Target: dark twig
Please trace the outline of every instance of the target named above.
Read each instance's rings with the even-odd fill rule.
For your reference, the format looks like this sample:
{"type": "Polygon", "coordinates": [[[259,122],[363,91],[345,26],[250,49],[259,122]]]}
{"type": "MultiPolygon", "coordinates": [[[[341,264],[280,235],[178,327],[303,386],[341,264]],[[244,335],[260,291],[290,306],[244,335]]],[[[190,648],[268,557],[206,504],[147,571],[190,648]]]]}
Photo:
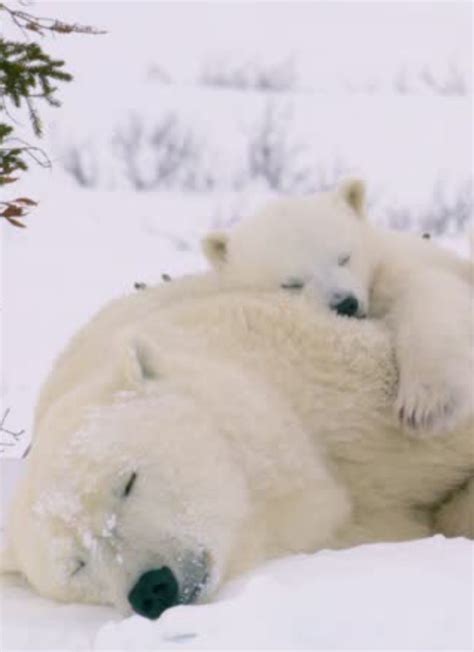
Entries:
{"type": "Polygon", "coordinates": [[[11,430],[5,426],[6,421],[10,412],[10,408],[7,408],[4,413],[0,421],[0,432],[8,436],[9,437],[13,438],[13,441],[0,441],[0,453],[4,452],[5,448],[14,447],[19,443],[20,439],[25,433],[24,429],[17,431],[11,430]]]}
{"type": "Polygon", "coordinates": [[[101,34],[106,34],[107,32],[90,26],[86,26],[75,23],[65,23],[56,19],[48,18],[39,16],[35,16],[22,10],[11,9],[3,3],[0,3],[0,9],[8,13],[13,22],[25,35],[29,31],[44,36],[45,32],[49,32],[65,34],[75,33],[96,35],[101,34]]]}

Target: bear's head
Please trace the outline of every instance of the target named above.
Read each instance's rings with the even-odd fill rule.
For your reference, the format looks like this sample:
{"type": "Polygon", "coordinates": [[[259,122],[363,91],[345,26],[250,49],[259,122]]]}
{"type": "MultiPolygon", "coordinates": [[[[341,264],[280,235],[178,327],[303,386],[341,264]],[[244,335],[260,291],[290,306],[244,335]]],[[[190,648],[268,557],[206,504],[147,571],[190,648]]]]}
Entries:
{"type": "MultiPolygon", "coordinates": [[[[306,515],[318,509],[326,494],[313,487],[315,481],[332,486],[324,469],[316,473],[315,451],[292,412],[257,376],[211,356],[207,348],[200,355],[199,342],[160,332],[161,349],[147,343],[127,345],[123,360],[119,360],[120,375],[106,376],[84,398],[79,387],[50,405],[41,418],[27,462],[27,468],[12,508],[8,532],[9,551],[2,561],[3,569],[21,572],[40,594],[62,601],[113,604],[125,613],[132,611],[154,619],[170,606],[207,599],[222,582],[268,558],[292,549],[312,549],[327,529],[321,518],[316,529],[306,515]],[[292,446],[287,446],[287,432],[292,431],[292,446]]],[[[326,518],[331,525],[335,519],[331,511],[326,518]]]]}
{"type": "Polygon", "coordinates": [[[208,260],[226,285],[266,289],[280,288],[289,292],[308,291],[338,313],[362,318],[367,312],[371,279],[374,266],[374,252],[370,251],[370,231],[365,220],[365,186],[360,180],[349,180],[333,191],[307,197],[278,199],[252,217],[239,223],[230,233],[216,232],[209,234],[203,241],[203,250],[208,260]]]}
{"type": "Polygon", "coordinates": [[[247,517],[247,490],[243,473],[238,469],[227,442],[214,423],[215,416],[195,396],[186,379],[174,381],[171,373],[166,381],[154,369],[149,357],[140,354],[135,361],[135,350],[126,364],[128,380],[136,371],[137,381],[115,395],[109,404],[87,407],[73,425],[61,413],[75,411],[74,400],[51,407],[42,421],[27,461],[28,468],[13,505],[9,533],[9,570],[22,572],[39,593],[61,601],[113,604],[125,613],[131,610],[153,619],[173,604],[197,601],[209,594],[227,571],[232,548],[239,538],[238,530],[247,517]],[[60,427],[62,440],[46,458],[43,432],[60,427]]]}

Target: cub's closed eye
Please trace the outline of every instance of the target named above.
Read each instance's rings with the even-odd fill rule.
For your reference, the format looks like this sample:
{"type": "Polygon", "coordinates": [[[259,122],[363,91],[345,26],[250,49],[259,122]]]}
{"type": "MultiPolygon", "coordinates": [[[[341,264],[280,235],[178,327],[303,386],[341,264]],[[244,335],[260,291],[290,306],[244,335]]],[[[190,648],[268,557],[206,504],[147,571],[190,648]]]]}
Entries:
{"type": "Polygon", "coordinates": [[[305,284],[303,280],[299,279],[289,279],[282,283],[280,287],[284,289],[291,290],[300,290],[304,288],[305,284]]]}
{"type": "Polygon", "coordinates": [[[338,259],[338,265],[340,266],[344,266],[348,264],[350,262],[351,256],[350,254],[342,254],[338,259]]]}

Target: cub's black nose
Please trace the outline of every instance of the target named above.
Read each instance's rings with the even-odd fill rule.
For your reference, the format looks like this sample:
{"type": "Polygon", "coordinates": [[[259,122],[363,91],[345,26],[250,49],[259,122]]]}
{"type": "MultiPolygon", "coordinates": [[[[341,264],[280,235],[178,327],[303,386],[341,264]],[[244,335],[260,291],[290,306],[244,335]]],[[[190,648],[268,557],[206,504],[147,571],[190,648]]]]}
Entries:
{"type": "Polygon", "coordinates": [[[173,573],[168,567],[164,566],[162,568],[151,570],[141,575],[136,583],[128,594],[128,599],[133,611],[149,619],[156,619],[167,609],[177,604],[179,590],[177,581],[173,573]]]}
{"type": "Polygon", "coordinates": [[[352,295],[347,295],[344,299],[334,305],[333,308],[339,315],[344,315],[350,317],[354,316],[357,314],[359,307],[359,303],[356,297],[352,295]]]}

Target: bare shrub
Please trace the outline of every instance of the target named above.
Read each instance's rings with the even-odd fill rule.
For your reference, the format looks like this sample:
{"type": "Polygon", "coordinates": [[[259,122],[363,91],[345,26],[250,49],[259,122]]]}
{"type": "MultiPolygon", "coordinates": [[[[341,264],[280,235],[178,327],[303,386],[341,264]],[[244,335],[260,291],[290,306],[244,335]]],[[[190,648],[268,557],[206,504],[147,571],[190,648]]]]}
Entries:
{"type": "MultiPolygon", "coordinates": [[[[419,68],[408,70],[407,66],[403,66],[397,71],[392,80],[388,79],[386,83],[399,95],[416,95],[422,93],[429,93],[441,96],[464,96],[470,93],[470,86],[465,76],[455,63],[451,62],[445,70],[434,70],[427,65],[419,68]]],[[[380,79],[374,78],[361,81],[344,81],[344,87],[350,93],[368,95],[372,95],[382,92],[386,84],[380,79]]]]}
{"type": "Polygon", "coordinates": [[[407,95],[413,93],[413,85],[409,77],[406,67],[402,67],[395,76],[393,83],[394,90],[398,93],[402,95],[407,95]]]}
{"type": "Polygon", "coordinates": [[[406,67],[401,68],[394,78],[393,87],[396,92],[403,95],[415,94],[428,91],[433,94],[443,96],[464,96],[470,93],[470,88],[467,80],[463,74],[455,64],[451,62],[445,71],[434,71],[429,66],[425,66],[419,70],[416,70],[410,75],[406,67]]]}
{"type": "Polygon", "coordinates": [[[439,95],[448,96],[462,96],[467,94],[469,89],[465,78],[459,69],[454,63],[450,63],[445,73],[434,74],[430,67],[426,66],[420,71],[420,78],[424,85],[434,93],[439,95]]]}
{"type": "Polygon", "coordinates": [[[245,172],[236,182],[236,187],[241,188],[256,182],[273,192],[282,193],[309,193],[329,190],[335,186],[340,179],[348,174],[349,170],[340,160],[336,159],[330,164],[323,162],[315,163],[310,148],[298,141],[292,131],[292,112],[291,105],[281,105],[270,100],[265,106],[260,119],[250,131],[247,147],[245,172]]]}
{"type": "Polygon", "coordinates": [[[122,126],[117,129],[113,139],[113,144],[116,148],[119,156],[123,162],[126,174],[129,181],[133,188],[137,190],[144,190],[151,186],[153,180],[144,179],[144,173],[141,169],[141,153],[145,145],[145,136],[143,122],[136,116],[131,116],[127,125],[122,126]]]}
{"type": "Polygon", "coordinates": [[[307,191],[311,184],[311,175],[309,167],[304,158],[307,152],[307,148],[301,144],[294,142],[290,133],[292,111],[290,106],[283,107],[269,101],[265,106],[261,117],[250,133],[247,149],[246,171],[242,180],[244,186],[250,181],[260,182],[272,191],[285,193],[303,191],[307,191]]]}
{"type": "Polygon", "coordinates": [[[234,64],[226,60],[215,59],[204,65],[199,77],[199,83],[206,86],[244,90],[255,90],[267,92],[287,92],[295,89],[297,81],[293,58],[287,58],[281,61],[269,64],[250,60],[243,63],[234,64]]]}
{"type": "Polygon", "coordinates": [[[453,234],[463,232],[472,221],[473,207],[473,183],[471,178],[457,187],[454,192],[448,193],[444,185],[439,180],[435,185],[431,199],[427,205],[418,210],[407,207],[387,208],[386,213],[386,220],[391,227],[402,230],[417,230],[429,233],[436,236],[449,233],[453,234]]]}
{"type": "Polygon", "coordinates": [[[99,172],[97,160],[94,151],[88,146],[71,145],[65,149],[61,159],[63,167],[67,173],[71,175],[78,185],[84,188],[96,188],[99,183],[99,172]]]}
{"type": "Polygon", "coordinates": [[[127,124],[117,128],[113,142],[124,165],[127,177],[133,188],[140,191],[160,189],[164,190],[179,189],[198,191],[211,189],[215,184],[215,179],[209,170],[205,167],[198,142],[191,130],[183,126],[175,114],[167,114],[149,130],[137,115],[132,115],[127,124]]]}

